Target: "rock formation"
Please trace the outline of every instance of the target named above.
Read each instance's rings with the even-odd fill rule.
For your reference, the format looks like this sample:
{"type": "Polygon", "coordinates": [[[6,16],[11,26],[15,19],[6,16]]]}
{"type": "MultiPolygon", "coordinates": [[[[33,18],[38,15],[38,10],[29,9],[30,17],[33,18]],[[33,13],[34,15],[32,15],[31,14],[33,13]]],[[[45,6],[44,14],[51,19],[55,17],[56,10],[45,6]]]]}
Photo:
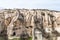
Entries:
{"type": "Polygon", "coordinates": [[[36,29],[37,29],[42,32],[42,33],[44,37],[48,37],[48,35],[54,34],[56,32],[55,36],[56,34],[57,36],[57,32],[59,36],[60,34],[60,30],[59,32],[60,28],[60,11],[49,10],[45,9],[3,9],[1,10],[0,11],[0,33],[2,30],[6,30],[7,32],[7,34],[9,38],[13,36],[20,37],[21,33],[24,31],[26,31],[29,36],[31,37],[32,35],[35,36],[33,34],[35,33],[31,33],[36,29]],[[46,36],[46,34],[47,34],[47,35],[46,36]]]}

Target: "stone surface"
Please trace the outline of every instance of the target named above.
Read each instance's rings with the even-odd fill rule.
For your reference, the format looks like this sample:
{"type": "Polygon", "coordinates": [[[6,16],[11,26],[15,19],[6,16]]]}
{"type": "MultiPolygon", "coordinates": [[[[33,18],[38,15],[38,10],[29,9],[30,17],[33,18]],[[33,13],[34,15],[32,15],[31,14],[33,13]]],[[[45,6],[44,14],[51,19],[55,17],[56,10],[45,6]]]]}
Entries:
{"type": "Polygon", "coordinates": [[[46,33],[48,35],[53,34],[55,33],[52,33],[54,30],[58,32],[60,35],[60,30],[59,32],[60,28],[60,11],[49,10],[45,9],[4,9],[0,10],[0,33],[3,29],[7,31],[8,38],[9,37],[13,36],[20,37],[21,33],[24,31],[28,32],[26,33],[29,34],[30,37],[33,36],[34,33],[32,33],[34,29],[39,29],[37,30],[41,31],[43,36],[46,37],[46,33]]]}

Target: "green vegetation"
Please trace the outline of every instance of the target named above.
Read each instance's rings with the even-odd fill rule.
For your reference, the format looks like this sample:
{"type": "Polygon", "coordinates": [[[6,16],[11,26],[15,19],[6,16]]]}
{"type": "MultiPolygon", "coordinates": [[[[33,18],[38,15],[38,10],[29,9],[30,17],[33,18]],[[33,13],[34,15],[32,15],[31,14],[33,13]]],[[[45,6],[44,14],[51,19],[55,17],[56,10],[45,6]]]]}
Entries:
{"type": "MultiPolygon", "coordinates": [[[[22,40],[19,38],[15,38],[13,39],[8,39],[11,40],[22,40]]],[[[0,40],[6,40],[2,37],[0,37],[0,40]]],[[[32,40],[32,37],[29,37],[29,40],[32,40]]]]}
{"type": "Polygon", "coordinates": [[[29,40],[32,40],[32,37],[29,37],[29,40]]]}
{"type": "Polygon", "coordinates": [[[2,37],[0,37],[0,40],[6,40],[2,37]]]}
{"type": "MultiPolygon", "coordinates": [[[[22,40],[19,38],[15,38],[13,39],[9,39],[12,40],[22,40]]],[[[32,37],[29,37],[29,40],[32,40],[32,37]]]]}
{"type": "Polygon", "coordinates": [[[20,40],[20,38],[15,38],[13,39],[8,39],[11,40],[20,40]]]}

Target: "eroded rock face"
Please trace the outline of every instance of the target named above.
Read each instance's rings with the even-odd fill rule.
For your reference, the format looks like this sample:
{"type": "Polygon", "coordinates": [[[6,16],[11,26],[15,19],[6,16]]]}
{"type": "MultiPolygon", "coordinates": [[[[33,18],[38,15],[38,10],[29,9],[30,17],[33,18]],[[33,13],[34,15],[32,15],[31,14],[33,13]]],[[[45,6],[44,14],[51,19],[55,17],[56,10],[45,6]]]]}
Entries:
{"type": "MultiPolygon", "coordinates": [[[[25,9],[3,9],[5,10],[1,10],[0,13],[1,17],[0,18],[0,27],[4,22],[4,28],[6,28],[8,36],[21,36],[19,35],[23,32],[21,31],[25,31],[30,35],[28,36],[32,36],[32,29],[34,28],[38,28],[39,30],[44,29],[46,33],[50,33],[54,30],[53,29],[59,32],[60,33],[59,29],[57,28],[60,28],[59,25],[60,27],[60,12],[58,11],[42,10],[44,9],[40,10],[42,9],[29,9],[31,10],[25,9]]],[[[1,28],[0,31],[2,30],[1,28]]],[[[3,26],[2,25],[2,27],[3,27],[3,26]]]]}

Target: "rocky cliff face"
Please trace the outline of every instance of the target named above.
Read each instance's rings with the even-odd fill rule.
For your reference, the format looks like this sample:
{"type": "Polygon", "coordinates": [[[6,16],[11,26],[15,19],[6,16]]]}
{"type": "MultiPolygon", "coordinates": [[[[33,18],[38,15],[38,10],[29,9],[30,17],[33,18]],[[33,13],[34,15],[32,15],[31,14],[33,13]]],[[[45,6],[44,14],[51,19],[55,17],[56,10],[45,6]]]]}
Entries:
{"type": "Polygon", "coordinates": [[[59,29],[60,31],[60,11],[49,10],[43,9],[29,9],[31,10],[25,9],[2,9],[4,10],[0,10],[0,32],[3,30],[7,30],[7,32],[8,36],[20,36],[23,31],[26,31],[24,32],[28,33],[29,36],[32,36],[32,30],[33,28],[37,28],[41,30],[42,29],[44,29],[46,33],[51,33],[51,32],[53,29],[57,31],[59,33],[60,33],[59,29]]]}

